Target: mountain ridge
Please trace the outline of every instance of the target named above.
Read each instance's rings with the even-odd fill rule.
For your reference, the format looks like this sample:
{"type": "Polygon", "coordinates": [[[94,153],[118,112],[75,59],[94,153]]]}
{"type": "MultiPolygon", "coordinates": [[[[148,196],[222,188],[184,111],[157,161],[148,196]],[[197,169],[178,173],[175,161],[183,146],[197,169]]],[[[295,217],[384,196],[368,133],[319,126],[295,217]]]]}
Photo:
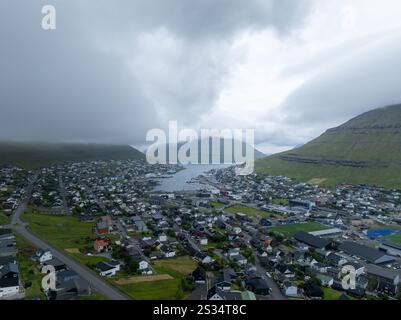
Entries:
{"type": "Polygon", "coordinates": [[[82,162],[98,160],[115,160],[144,159],[145,155],[136,149],[128,145],[101,144],[85,143],[48,143],[36,142],[32,143],[24,142],[10,142],[4,141],[0,143],[0,165],[13,165],[29,169],[34,169],[47,166],[75,162],[82,162]]]}
{"type": "Polygon", "coordinates": [[[391,187],[401,187],[401,104],[389,106],[371,110],[351,119],[338,127],[329,129],[320,136],[301,147],[263,159],[256,163],[257,171],[289,176],[302,181],[318,181],[322,184],[332,186],[343,182],[359,184],[376,184],[391,187]]]}

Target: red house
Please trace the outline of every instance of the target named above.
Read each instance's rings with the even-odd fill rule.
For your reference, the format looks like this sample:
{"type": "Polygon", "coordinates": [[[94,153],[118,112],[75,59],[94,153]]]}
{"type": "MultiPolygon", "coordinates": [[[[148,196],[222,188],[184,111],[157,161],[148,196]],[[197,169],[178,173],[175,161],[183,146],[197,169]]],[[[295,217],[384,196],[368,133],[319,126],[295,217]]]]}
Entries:
{"type": "Polygon", "coordinates": [[[111,240],[108,238],[97,238],[94,243],[94,250],[99,253],[101,252],[108,251],[110,247],[111,240]]]}

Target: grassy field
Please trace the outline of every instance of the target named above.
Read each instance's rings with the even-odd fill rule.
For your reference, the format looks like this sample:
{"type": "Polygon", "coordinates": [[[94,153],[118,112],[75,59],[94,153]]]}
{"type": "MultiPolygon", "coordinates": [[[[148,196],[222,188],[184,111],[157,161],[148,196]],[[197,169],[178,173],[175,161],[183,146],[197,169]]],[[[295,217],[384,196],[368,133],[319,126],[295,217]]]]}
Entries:
{"type": "Polygon", "coordinates": [[[88,256],[80,252],[80,249],[87,247],[92,247],[93,241],[93,236],[92,229],[94,224],[81,222],[78,218],[74,217],[48,215],[36,213],[33,213],[32,210],[28,210],[23,216],[23,220],[29,222],[29,230],[35,234],[36,234],[56,247],[63,250],[82,264],[92,268],[99,262],[109,260],[108,258],[96,256],[88,256]]]}
{"type": "Polygon", "coordinates": [[[383,238],[385,238],[385,239],[397,244],[401,244],[401,233],[396,233],[398,234],[391,235],[383,238]]]}
{"type": "Polygon", "coordinates": [[[29,223],[28,229],[58,248],[65,249],[75,248],[80,249],[92,244],[92,230],[94,223],[82,223],[77,217],[58,216],[35,213],[31,210],[28,210],[23,216],[23,220],[29,223]]]}
{"type": "Polygon", "coordinates": [[[41,290],[41,283],[43,276],[37,268],[35,264],[31,259],[31,257],[37,249],[30,243],[21,236],[16,233],[16,238],[18,250],[17,259],[19,267],[21,279],[25,286],[27,286],[26,291],[26,299],[31,299],[38,296],[42,299],[46,299],[45,295],[41,290]]]}
{"type": "Polygon", "coordinates": [[[208,203],[216,209],[221,209],[225,207],[225,205],[216,201],[212,201],[208,203]]]}
{"type": "Polygon", "coordinates": [[[0,226],[3,225],[5,225],[9,223],[9,217],[7,215],[2,212],[0,212],[0,226]]]}
{"type": "Polygon", "coordinates": [[[289,205],[289,201],[288,199],[276,198],[274,199],[272,199],[272,204],[277,205],[287,206],[289,205]]]}
{"type": "Polygon", "coordinates": [[[335,290],[331,288],[325,287],[322,288],[322,289],[324,293],[324,300],[338,300],[338,299],[342,294],[342,292],[335,290]]]}
{"type": "Polygon", "coordinates": [[[300,224],[282,225],[269,228],[270,231],[277,232],[282,234],[286,236],[292,236],[298,232],[303,231],[307,232],[318,231],[328,229],[330,228],[328,227],[318,223],[312,222],[307,222],[309,223],[300,224]]]}
{"type": "Polygon", "coordinates": [[[119,285],[114,282],[120,289],[135,299],[142,300],[172,300],[176,299],[176,295],[180,285],[181,279],[191,273],[196,267],[196,263],[188,256],[156,261],[154,267],[158,274],[165,275],[170,275],[173,279],[166,280],[146,281],[135,283],[119,285]]]}
{"type": "Polygon", "coordinates": [[[235,214],[238,213],[242,213],[247,215],[251,217],[269,217],[271,214],[268,212],[254,208],[238,204],[236,205],[235,205],[225,209],[225,211],[231,213],[235,214]]]}
{"type": "Polygon", "coordinates": [[[102,262],[111,261],[108,258],[100,256],[90,256],[80,253],[69,253],[69,255],[70,255],[80,262],[80,263],[90,267],[94,267],[97,263],[102,262]]]}
{"type": "Polygon", "coordinates": [[[270,158],[256,162],[256,172],[261,173],[265,173],[273,175],[284,175],[293,178],[298,181],[307,182],[314,184],[318,184],[325,187],[334,187],[344,182],[354,184],[359,184],[370,183],[379,185],[390,188],[401,188],[401,179],[399,174],[400,170],[394,166],[387,168],[376,168],[372,167],[364,168],[358,168],[343,166],[339,166],[319,164],[313,164],[284,161],[274,156],[270,158]]]}
{"type": "MultiPolygon", "coordinates": [[[[90,256],[85,255],[79,252],[80,249],[92,244],[92,223],[83,223],[74,217],[44,215],[28,211],[22,218],[29,223],[29,230],[38,235],[42,238],[58,248],[63,249],[70,255],[83,264],[90,266],[96,264],[97,262],[107,260],[107,258],[90,256]]],[[[170,300],[175,299],[181,283],[181,279],[193,271],[196,267],[196,263],[188,256],[157,261],[154,266],[158,274],[163,274],[170,275],[173,279],[146,282],[123,284],[118,284],[116,279],[109,279],[109,281],[135,299],[149,300],[153,299],[170,300]]]]}
{"type": "Polygon", "coordinates": [[[156,261],[155,262],[155,269],[159,271],[163,271],[165,269],[165,273],[170,274],[172,273],[170,272],[177,272],[184,275],[188,275],[194,271],[197,265],[195,261],[188,256],[182,256],[184,257],[180,257],[172,259],[167,259],[156,261]]]}

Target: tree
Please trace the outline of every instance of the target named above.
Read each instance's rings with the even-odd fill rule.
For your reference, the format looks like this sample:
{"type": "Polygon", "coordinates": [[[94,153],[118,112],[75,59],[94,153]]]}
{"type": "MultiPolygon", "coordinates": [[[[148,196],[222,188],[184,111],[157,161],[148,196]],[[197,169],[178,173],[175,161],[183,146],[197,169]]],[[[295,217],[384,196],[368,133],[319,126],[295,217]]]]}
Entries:
{"type": "Polygon", "coordinates": [[[185,277],[181,279],[181,285],[182,289],[184,292],[188,292],[193,291],[195,287],[193,281],[194,280],[190,277],[185,277]]]}
{"type": "Polygon", "coordinates": [[[368,282],[367,289],[369,291],[375,291],[378,286],[378,282],[377,279],[373,278],[371,278],[371,280],[370,278],[368,282]]]}
{"type": "Polygon", "coordinates": [[[401,300],[401,287],[399,287],[398,292],[396,296],[397,301],[398,300],[401,300]]]}
{"type": "Polygon", "coordinates": [[[139,266],[139,264],[131,258],[126,261],[125,262],[124,268],[127,274],[133,274],[137,273],[139,266]]]}
{"type": "Polygon", "coordinates": [[[184,297],[185,296],[184,293],[181,282],[177,290],[176,295],[176,299],[178,300],[182,300],[184,297]]]}

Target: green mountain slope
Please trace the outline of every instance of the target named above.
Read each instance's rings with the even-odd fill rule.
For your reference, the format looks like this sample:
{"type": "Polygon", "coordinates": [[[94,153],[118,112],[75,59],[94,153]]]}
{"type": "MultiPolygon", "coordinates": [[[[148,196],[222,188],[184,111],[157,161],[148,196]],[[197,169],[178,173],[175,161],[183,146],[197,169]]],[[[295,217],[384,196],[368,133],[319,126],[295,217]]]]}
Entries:
{"type": "Polygon", "coordinates": [[[256,163],[257,171],[280,175],[284,175],[305,181],[331,186],[344,182],[359,184],[365,183],[382,185],[388,187],[401,187],[401,105],[396,105],[373,110],[359,116],[336,128],[330,129],[316,139],[299,148],[263,159],[256,163]]]}
{"type": "Polygon", "coordinates": [[[137,150],[127,145],[113,145],[91,144],[60,144],[30,143],[20,143],[0,142],[0,165],[14,165],[30,169],[42,167],[54,164],[58,164],[70,162],[76,162],[98,160],[115,160],[144,159],[144,154],[137,150]]]}

